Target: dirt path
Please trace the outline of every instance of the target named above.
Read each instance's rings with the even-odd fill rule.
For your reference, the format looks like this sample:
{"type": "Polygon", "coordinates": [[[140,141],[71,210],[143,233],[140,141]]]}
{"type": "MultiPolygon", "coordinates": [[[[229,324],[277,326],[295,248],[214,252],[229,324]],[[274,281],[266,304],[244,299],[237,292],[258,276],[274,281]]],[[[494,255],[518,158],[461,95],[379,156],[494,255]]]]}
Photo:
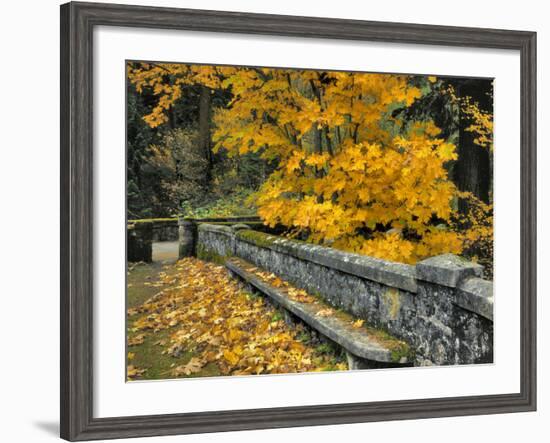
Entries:
{"type": "Polygon", "coordinates": [[[154,242],[152,248],[152,254],[153,262],[173,263],[178,260],[178,255],[179,241],[164,241],[162,242],[154,242]]]}

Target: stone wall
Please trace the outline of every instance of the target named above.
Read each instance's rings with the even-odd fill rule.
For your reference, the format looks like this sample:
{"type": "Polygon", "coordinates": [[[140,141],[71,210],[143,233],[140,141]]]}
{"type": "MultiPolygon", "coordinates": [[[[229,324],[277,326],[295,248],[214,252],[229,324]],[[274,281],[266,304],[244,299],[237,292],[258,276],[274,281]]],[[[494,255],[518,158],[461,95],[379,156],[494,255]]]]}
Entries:
{"type": "Polygon", "coordinates": [[[195,243],[196,233],[196,225],[206,222],[223,226],[230,226],[242,221],[249,223],[252,228],[262,230],[264,228],[258,217],[249,216],[247,217],[228,217],[206,218],[161,218],[134,220],[129,220],[127,224],[127,260],[131,262],[136,262],[141,261],[148,262],[152,262],[152,246],[153,242],[171,241],[179,241],[179,256],[196,255],[196,247],[195,243]],[[186,229],[181,227],[182,224],[187,224],[186,229]],[[187,234],[187,240],[181,240],[183,239],[187,234]],[[186,231],[190,231],[189,236],[186,231]]]}
{"type": "Polygon", "coordinates": [[[130,220],[128,222],[128,226],[134,226],[152,224],[152,241],[177,241],[179,237],[178,232],[178,218],[158,218],[156,219],[130,220]]]}
{"type": "Polygon", "coordinates": [[[178,222],[177,218],[172,220],[153,221],[153,241],[177,241],[179,237],[178,232],[178,222]]]}
{"type": "Polygon", "coordinates": [[[178,219],[179,235],[179,258],[190,256],[196,256],[202,254],[197,248],[197,230],[200,225],[205,223],[211,226],[219,226],[221,229],[217,231],[221,235],[225,232],[233,232],[222,229],[225,228],[230,228],[240,223],[247,223],[246,227],[262,231],[266,230],[266,228],[257,216],[247,216],[245,217],[227,217],[205,218],[199,218],[181,217],[178,219]]]}
{"type": "Polygon", "coordinates": [[[152,223],[140,223],[138,224],[132,224],[127,226],[127,262],[152,262],[152,249],[153,227],[152,223]]]}
{"type": "Polygon", "coordinates": [[[196,250],[196,256],[199,258],[211,261],[222,262],[225,257],[234,255],[236,240],[235,232],[231,226],[203,224],[198,224],[198,238],[196,250]]]}
{"type": "Polygon", "coordinates": [[[335,307],[349,312],[373,326],[387,330],[391,334],[408,342],[416,351],[416,365],[487,363],[493,362],[493,282],[481,279],[483,267],[450,254],[430,258],[413,266],[345,252],[258,232],[240,224],[234,227],[203,224],[198,225],[196,243],[197,255],[205,259],[221,262],[227,256],[237,256],[278,275],[291,283],[323,298],[335,307]]]}

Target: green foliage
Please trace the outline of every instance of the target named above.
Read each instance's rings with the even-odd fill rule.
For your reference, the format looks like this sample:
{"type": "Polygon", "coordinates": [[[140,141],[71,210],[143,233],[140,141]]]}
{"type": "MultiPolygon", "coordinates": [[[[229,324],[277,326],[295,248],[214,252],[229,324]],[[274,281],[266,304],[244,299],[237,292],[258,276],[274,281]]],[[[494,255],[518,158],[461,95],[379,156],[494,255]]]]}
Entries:
{"type": "Polygon", "coordinates": [[[318,354],[328,354],[332,352],[333,352],[333,348],[330,344],[326,343],[322,343],[316,347],[315,350],[318,354]]]}
{"type": "Polygon", "coordinates": [[[168,132],[164,138],[162,144],[149,146],[150,155],[149,163],[157,172],[160,176],[160,183],[172,211],[185,201],[195,204],[200,204],[205,198],[209,184],[206,179],[207,163],[197,143],[198,135],[196,131],[180,128],[168,132]]]}
{"type": "Polygon", "coordinates": [[[221,87],[214,71],[209,82],[205,74],[205,69],[198,66],[192,69],[180,64],[156,64],[128,62],[128,101],[127,105],[128,125],[128,168],[127,177],[128,219],[167,217],[179,213],[182,208],[187,214],[222,215],[255,214],[255,209],[243,199],[260,186],[273,169],[259,154],[230,157],[224,152],[205,152],[199,136],[200,128],[200,100],[202,83],[206,82],[211,94],[211,115],[219,108],[225,108],[233,97],[230,91],[221,87]],[[170,100],[165,100],[170,90],[170,100]]]}
{"type": "Polygon", "coordinates": [[[256,208],[250,201],[250,197],[253,191],[245,188],[238,188],[232,194],[225,196],[221,195],[213,198],[206,196],[204,200],[195,205],[193,201],[183,201],[181,205],[181,214],[188,217],[200,218],[215,217],[240,216],[252,216],[256,215],[256,208]]]}
{"type": "Polygon", "coordinates": [[[142,119],[143,114],[149,112],[146,98],[138,94],[133,86],[129,84],[127,92],[128,101],[127,102],[127,202],[128,218],[139,218],[150,217],[152,214],[153,205],[150,203],[157,191],[149,173],[144,169],[148,146],[152,143],[159,141],[156,134],[158,132],[149,127],[142,119]]]}
{"type": "MultiPolygon", "coordinates": [[[[200,218],[206,217],[241,216],[256,215],[256,209],[250,197],[260,185],[263,174],[259,173],[265,163],[256,155],[243,156],[238,161],[221,154],[217,158],[210,182],[207,173],[207,162],[199,147],[197,131],[180,128],[167,132],[161,143],[150,145],[147,150],[148,156],[147,162],[149,169],[154,170],[158,180],[157,186],[162,190],[161,195],[170,214],[181,214],[185,216],[200,218]]],[[[138,192],[129,183],[128,193],[138,192]]]]}

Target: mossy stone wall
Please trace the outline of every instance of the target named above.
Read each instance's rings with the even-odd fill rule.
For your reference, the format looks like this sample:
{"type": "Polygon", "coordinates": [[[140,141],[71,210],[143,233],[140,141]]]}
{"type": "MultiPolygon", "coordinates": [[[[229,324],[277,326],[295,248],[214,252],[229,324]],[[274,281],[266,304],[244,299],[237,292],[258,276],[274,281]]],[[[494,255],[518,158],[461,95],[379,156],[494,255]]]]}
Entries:
{"type": "Polygon", "coordinates": [[[476,265],[450,255],[434,257],[412,266],[344,252],[247,229],[201,224],[198,229],[197,249],[203,257],[221,263],[227,256],[236,256],[277,275],[293,284],[321,297],[336,308],[349,312],[374,327],[384,330],[410,344],[416,355],[415,365],[440,365],[486,363],[493,361],[492,282],[480,279],[481,269],[476,265]]]}

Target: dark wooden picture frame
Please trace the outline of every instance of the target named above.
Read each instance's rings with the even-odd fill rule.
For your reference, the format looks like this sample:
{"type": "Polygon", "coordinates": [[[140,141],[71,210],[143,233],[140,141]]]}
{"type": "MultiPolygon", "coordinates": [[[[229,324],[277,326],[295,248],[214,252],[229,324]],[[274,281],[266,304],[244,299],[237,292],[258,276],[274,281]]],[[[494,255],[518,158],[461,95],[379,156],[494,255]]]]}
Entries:
{"type": "Polygon", "coordinates": [[[61,6],[61,352],[61,437],[70,441],[287,427],[531,411],[536,410],[536,33],[530,32],[302,17],[86,3],[69,3],[61,6]],[[486,48],[519,50],[521,61],[521,282],[520,393],[377,402],[159,415],[93,418],[93,206],[92,81],[93,28],[100,25],[269,35],[486,48]]]}

